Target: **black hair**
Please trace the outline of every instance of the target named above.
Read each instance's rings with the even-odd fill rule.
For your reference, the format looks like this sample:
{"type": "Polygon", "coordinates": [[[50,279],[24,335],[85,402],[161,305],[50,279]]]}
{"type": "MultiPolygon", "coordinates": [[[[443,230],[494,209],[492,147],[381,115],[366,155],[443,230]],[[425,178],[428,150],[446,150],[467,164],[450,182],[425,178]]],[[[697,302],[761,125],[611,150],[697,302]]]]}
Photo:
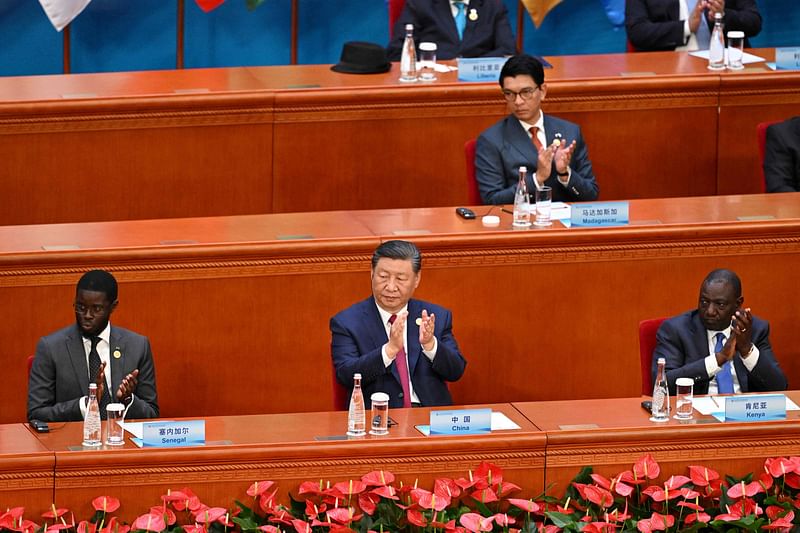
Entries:
{"type": "Polygon", "coordinates": [[[76,288],[76,292],[82,290],[100,292],[105,293],[109,302],[113,302],[117,300],[118,290],[117,282],[113,275],[106,271],[102,270],[92,270],[85,273],[78,282],[76,288]]]}
{"type": "Polygon", "coordinates": [[[716,269],[709,273],[704,280],[701,288],[714,283],[721,282],[730,284],[733,289],[735,298],[737,299],[741,297],[742,290],[741,289],[741,281],[737,274],[732,271],[725,269],[716,269]]]}
{"type": "Polygon", "coordinates": [[[383,243],[377,247],[373,254],[372,261],[372,268],[374,269],[380,259],[385,258],[411,261],[414,273],[418,273],[421,269],[422,263],[422,258],[421,253],[417,246],[410,242],[401,240],[392,240],[383,243]]]}
{"type": "Polygon", "coordinates": [[[500,73],[499,82],[502,89],[505,77],[514,77],[520,75],[528,75],[533,79],[537,86],[541,86],[544,82],[544,69],[542,63],[536,58],[527,54],[518,54],[510,57],[504,64],[500,73]]]}

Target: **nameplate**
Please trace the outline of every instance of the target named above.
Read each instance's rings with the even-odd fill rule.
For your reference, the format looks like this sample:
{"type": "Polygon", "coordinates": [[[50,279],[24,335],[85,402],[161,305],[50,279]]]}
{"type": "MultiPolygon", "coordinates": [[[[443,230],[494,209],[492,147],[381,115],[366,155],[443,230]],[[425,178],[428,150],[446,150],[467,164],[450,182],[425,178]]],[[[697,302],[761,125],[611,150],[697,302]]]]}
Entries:
{"type": "Polygon", "coordinates": [[[573,204],[571,212],[571,220],[572,226],[585,227],[594,227],[628,225],[629,219],[629,202],[601,202],[603,203],[573,204]]]}
{"type": "Polygon", "coordinates": [[[800,69],[800,47],[783,47],[781,48],[776,48],[776,68],[779,70],[796,70],[800,69]]]}
{"type": "Polygon", "coordinates": [[[501,69],[507,60],[504,56],[495,58],[457,58],[458,74],[458,81],[477,82],[498,81],[501,69]]]}
{"type": "Polygon", "coordinates": [[[189,420],[185,421],[147,422],[143,423],[143,447],[176,447],[205,445],[205,420],[189,420]]]}
{"type": "Polygon", "coordinates": [[[430,435],[464,435],[483,434],[490,433],[491,429],[491,409],[468,409],[462,410],[431,411],[430,415],[430,435]]]}
{"type": "Polygon", "coordinates": [[[766,394],[762,395],[732,396],[725,397],[725,421],[745,422],[756,421],[779,420],[786,419],[786,397],[782,394],[766,394]]]}

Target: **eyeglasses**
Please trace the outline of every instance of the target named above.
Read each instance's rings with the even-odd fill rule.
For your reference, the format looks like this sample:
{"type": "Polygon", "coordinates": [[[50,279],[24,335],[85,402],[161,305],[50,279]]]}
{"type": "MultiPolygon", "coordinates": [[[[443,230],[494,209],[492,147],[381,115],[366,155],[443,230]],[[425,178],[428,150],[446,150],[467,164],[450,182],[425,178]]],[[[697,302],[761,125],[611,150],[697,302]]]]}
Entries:
{"type": "Polygon", "coordinates": [[[97,315],[103,313],[106,308],[106,305],[97,304],[93,305],[85,305],[81,303],[76,302],[73,303],[73,307],[76,312],[80,314],[84,314],[88,311],[93,315],[97,315]]]}
{"type": "Polygon", "coordinates": [[[516,92],[506,89],[503,90],[502,93],[506,101],[510,103],[515,101],[518,95],[524,100],[528,100],[532,99],[536,91],[541,88],[538,86],[534,88],[527,87],[518,92],[516,92]]]}

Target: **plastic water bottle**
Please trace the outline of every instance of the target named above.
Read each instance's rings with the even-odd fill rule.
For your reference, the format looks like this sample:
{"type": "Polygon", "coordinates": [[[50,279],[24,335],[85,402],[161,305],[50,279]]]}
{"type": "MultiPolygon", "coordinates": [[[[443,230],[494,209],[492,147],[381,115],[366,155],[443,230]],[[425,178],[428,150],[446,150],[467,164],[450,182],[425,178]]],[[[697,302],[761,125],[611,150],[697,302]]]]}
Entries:
{"type": "Polygon", "coordinates": [[[97,384],[92,382],[89,386],[88,402],[83,427],[83,446],[97,447],[101,445],[101,422],[100,409],[97,397],[97,384]]]}
{"type": "Polygon", "coordinates": [[[522,228],[531,226],[530,217],[530,198],[527,189],[526,179],[527,169],[524,165],[519,168],[519,179],[514,199],[513,214],[513,227],[522,228]]]}
{"type": "Polygon", "coordinates": [[[365,410],[365,405],[363,395],[361,388],[361,374],[357,372],[354,376],[354,386],[350,401],[348,416],[348,427],[347,436],[364,436],[366,433],[365,410]]]}
{"type": "MultiPolygon", "coordinates": [[[[722,21],[722,13],[717,12],[714,16],[714,27],[711,35],[709,47],[709,61],[708,68],[712,70],[721,70],[725,68],[725,63],[724,52],[725,48],[724,35],[722,21]]],[[[702,20],[700,24],[704,23],[702,20]]]]}
{"type": "Polygon", "coordinates": [[[404,82],[416,82],[418,79],[417,74],[416,49],[413,37],[413,24],[406,24],[405,28],[406,34],[402,49],[400,68],[401,74],[399,81],[404,82]]]}
{"type": "Polygon", "coordinates": [[[667,382],[664,358],[658,358],[657,365],[658,365],[656,379],[654,384],[651,414],[650,420],[656,422],[663,422],[669,420],[670,407],[669,398],[669,391],[667,382]]]}

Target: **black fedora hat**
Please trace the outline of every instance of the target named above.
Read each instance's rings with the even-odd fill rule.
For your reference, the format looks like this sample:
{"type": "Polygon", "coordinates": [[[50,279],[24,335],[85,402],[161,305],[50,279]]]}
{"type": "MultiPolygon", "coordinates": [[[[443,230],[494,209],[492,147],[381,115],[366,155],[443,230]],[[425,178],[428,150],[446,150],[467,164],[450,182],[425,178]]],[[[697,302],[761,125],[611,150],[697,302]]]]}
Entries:
{"type": "Polygon", "coordinates": [[[331,67],[332,70],[343,73],[364,74],[382,73],[390,70],[391,64],[387,59],[386,52],[383,47],[375,43],[352,41],[344,43],[339,63],[331,67]]]}

